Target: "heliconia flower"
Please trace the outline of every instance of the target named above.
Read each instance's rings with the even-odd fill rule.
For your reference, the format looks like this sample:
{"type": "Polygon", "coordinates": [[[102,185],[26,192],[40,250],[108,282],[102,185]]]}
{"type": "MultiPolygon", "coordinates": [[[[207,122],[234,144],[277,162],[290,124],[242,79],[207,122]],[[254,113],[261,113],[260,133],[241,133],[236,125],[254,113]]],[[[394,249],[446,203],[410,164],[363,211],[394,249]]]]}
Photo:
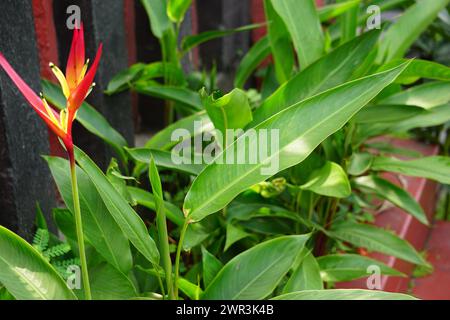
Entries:
{"type": "Polygon", "coordinates": [[[66,68],[66,75],[53,63],[49,64],[56,77],[60,83],[64,94],[67,100],[66,107],[58,113],[50,106],[42,95],[39,97],[23,80],[15,71],[0,51],[0,64],[18,88],[29,103],[38,114],[46,123],[49,128],[61,139],[70,155],[73,151],[72,130],[72,124],[76,116],[76,112],[81,106],[83,102],[89,94],[95,84],[93,82],[102,53],[102,43],[98,48],[97,53],[91,68],[88,70],[89,60],[85,62],[85,50],[83,25],[81,24],[80,28],[74,30],[72,44],[66,68]]]}

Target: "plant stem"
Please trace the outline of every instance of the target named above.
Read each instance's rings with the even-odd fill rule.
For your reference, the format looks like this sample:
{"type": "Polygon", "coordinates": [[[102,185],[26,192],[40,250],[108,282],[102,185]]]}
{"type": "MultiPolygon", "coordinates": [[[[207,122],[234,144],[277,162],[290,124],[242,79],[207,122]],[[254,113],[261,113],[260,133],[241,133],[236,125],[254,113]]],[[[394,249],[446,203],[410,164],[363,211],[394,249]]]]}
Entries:
{"type": "Polygon", "coordinates": [[[158,231],[161,254],[163,266],[165,274],[166,283],[169,299],[174,299],[172,281],[172,264],[170,254],[169,245],[169,241],[167,229],[166,214],[165,216],[164,206],[162,202],[162,199],[158,199],[158,207],[156,219],[157,227],[158,231]]]}
{"type": "Polygon", "coordinates": [[[81,264],[82,279],[85,295],[85,299],[90,300],[92,299],[88,272],[86,255],[85,251],[84,238],[80,205],[78,188],[76,172],[76,166],[73,151],[71,155],[69,152],[70,162],[70,169],[71,175],[72,191],[74,211],[75,223],[79,252],[81,264]]]}
{"type": "Polygon", "coordinates": [[[181,252],[185,236],[189,222],[188,218],[186,218],[181,230],[180,235],[180,236],[177,248],[175,264],[175,269],[174,286],[174,290],[175,298],[178,299],[178,287],[179,269],[181,252]]]}

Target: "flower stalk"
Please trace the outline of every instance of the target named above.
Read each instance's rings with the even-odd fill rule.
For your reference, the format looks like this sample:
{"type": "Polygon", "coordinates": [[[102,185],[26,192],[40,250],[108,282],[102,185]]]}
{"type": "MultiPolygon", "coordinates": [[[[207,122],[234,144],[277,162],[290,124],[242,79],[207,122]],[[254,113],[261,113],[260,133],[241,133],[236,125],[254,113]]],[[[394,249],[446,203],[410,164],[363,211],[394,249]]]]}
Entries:
{"type": "Polygon", "coordinates": [[[82,279],[83,286],[86,300],[92,300],[89,278],[85,248],[83,228],[81,212],[77,179],[76,170],[76,166],[74,154],[73,149],[69,152],[70,164],[71,182],[73,201],[75,224],[78,246],[81,265],[82,279]]]}

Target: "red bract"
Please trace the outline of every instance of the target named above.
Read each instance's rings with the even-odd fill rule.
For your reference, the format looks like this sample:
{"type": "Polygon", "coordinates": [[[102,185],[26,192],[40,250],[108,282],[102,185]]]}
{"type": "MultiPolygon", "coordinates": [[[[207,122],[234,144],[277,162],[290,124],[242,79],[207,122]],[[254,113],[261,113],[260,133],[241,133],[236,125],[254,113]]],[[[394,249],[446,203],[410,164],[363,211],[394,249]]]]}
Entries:
{"type": "Polygon", "coordinates": [[[60,83],[64,94],[67,100],[66,108],[61,110],[59,114],[49,106],[45,98],[38,96],[23,80],[15,71],[0,51],[0,64],[18,88],[29,103],[38,114],[46,123],[49,128],[62,140],[70,156],[73,154],[72,124],[76,116],[76,113],[95,84],[93,82],[98,66],[102,52],[102,43],[99,47],[92,67],[87,72],[89,60],[85,62],[85,50],[83,25],[81,24],[80,28],[74,30],[72,44],[66,68],[66,75],[55,65],[51,62],[49,65],[60,83]]]}

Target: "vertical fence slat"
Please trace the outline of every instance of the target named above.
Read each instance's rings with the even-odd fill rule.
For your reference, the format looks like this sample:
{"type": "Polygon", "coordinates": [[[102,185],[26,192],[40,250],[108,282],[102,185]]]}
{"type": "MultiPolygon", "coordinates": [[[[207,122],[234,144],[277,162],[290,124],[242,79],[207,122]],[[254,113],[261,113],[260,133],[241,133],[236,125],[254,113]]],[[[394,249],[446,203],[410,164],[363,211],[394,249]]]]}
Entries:
{"type": "MultiPolygon", "coordinates": [[[[203,44],[200,48],[200,53],[202,65],[210,68],[215,61],[219,71],[218,75],[219,87],[226,91],[233,89],[233,81],[236,70],[242,57],[249,50],[251,36],[249,32],[242,32],[203,44]]],[[[250,1],[234,0],[219,0],[215,1],[205,0],[197,0],[198,22],[199,33],[210,30],[236,28],[250,23],[250,1]],[[215,13],[213,14],[203,14],[205,13],[215,13]]]]}
{"type": "MultiPolygon", "coordinates": [[[[5,73],[0,70],[0,224],[30,239],[33,233],[36,209],[36,204],[38,200],[45,213],[49,213],[54,204],[54,188],[48,168],[41,155],[49,154],[49,146],[47,130],[45,124],[28,104],[5,73]]],[[[16,70],[30,86],[37,92],[41,89],[40,82],[40,70],[36,44],[31,1],[2,0],[0,4],[1,17],[0,22],[0,42],[2,52],[16,70]]]]}

